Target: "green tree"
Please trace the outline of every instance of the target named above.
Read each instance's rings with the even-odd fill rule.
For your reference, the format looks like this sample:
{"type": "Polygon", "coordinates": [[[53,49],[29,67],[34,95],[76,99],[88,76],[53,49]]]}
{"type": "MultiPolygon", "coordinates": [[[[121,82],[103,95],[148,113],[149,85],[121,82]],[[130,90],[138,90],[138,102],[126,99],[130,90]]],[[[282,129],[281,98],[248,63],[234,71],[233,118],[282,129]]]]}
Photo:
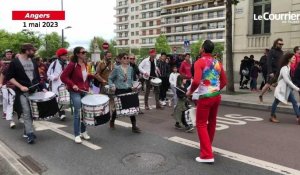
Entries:
{"type": "Polygon", "coordinates": [[[204,40],[200,39],[198,41],[191,44],[191,56],[194,60],[195,59],[199,56],[199,51],[203,43],[203,41],[204,40]]]}
{"type": "Polygon", "coordinates": [[[171,49],[168,43],[166,36],[161,34],[161,35],[156,38],[155,47],[155,48],[158,54],[159,53],[166,52],[166,53],[170,53],[171,51],[171,49]]]}
{"type": "Polygon", "coordinates": [[[234,78],[233,61],[232,42],[232,6],[237,4],[238,2],[239,4],[239,0],[227,0],[226,3],[226,70],[228,82],[226,88],[227,93],[233,93],[235,92],[234,85],[234,78]]]}
{"type": "Polygon", "coordinates": [[[117,47],[116,49],[117,42],[116,41],[112,39],[111,41],[110,39],[109,46],[109,50],[112,54],[112,55],[114,59],[117,55],[117,49],[116,51],[117,47]]]}
{"type": "MultiPolygon", "coordinates": [[[[94,46],[94,40],[96,40],[96,42],[98,45],[101,52],[101,58],[103,58],[104,54],[102,47],[103,43],[106,42],[107,42],[103,37],[96,36],[98,37],[94,37],[90,42],[89,47],[89,51],[91,52],[95,49],[93,48],[94,46]]],[[[109,45],[109,50],[112,54],[113,58],[115,58],[117,54],[117,51],[115,46],[117,45],[116,41],[112,39],[112,41],[111,39],[108,43],[109,45]]]]}
{"type": "Polygon", "coordinates": [[[222,43],[215,43],[215,45],[214,49],[213,54],[217,54],[221,56],[221,59],[224,51],[224,44],[222,43]]]}
{"type": "Polygon", "coordinates": [[[139,53],[139,57],[143,59],[144,58],[148,57],[149,55],[149,48],[140,48],[139,53]]]}
{"type": "Polygon", "coordinates": [[[5,51],[3,50],[9,49],[13,50],[14,53],[19,53],[20,51],[20,46],[24,43],[32,43],[36,48],[40,48],[42,41],[42,40],[39,36],[39,34],[40,33],[27,30],[23,30],[19,32],[15,33],[10,33],[4,30],[0,30],[0,53],[2,53],[5,51]]]}
{"type": "MultiPolygon", "coordinates": [[[[56,32],[52,32],[52,33],[44,35],[43,39],[42,40],[42,49],[39,50],[39,56],[41,56],[43,58],[50,58],[55,55],[56,51],[61,47],[62,40],[60,35],[56,32]]],[[[69,43],[65,41],[64,42],[64,48],[68,48],[69,47],[69,43]]]]}

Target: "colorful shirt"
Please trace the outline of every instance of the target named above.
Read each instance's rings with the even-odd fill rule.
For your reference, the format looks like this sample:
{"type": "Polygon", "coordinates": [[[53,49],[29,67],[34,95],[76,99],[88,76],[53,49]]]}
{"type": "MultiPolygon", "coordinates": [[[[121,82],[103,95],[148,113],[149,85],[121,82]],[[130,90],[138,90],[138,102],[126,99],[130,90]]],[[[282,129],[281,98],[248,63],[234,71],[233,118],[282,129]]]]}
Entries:
{"type": "Polygon", "coordinates": [[[221,63],[216,59],[215,59],[210,55],[212,54],[203,53],[201,58],[196,61],[195,66],[195,76],[193,80],[191,88],[191,92],[194,92],[198,87],[198,92],[200,96],[202,95],[209,97],[211,93],[212,94],[219,92],[226,84],[226,76],[223,68],[221,63]]]}

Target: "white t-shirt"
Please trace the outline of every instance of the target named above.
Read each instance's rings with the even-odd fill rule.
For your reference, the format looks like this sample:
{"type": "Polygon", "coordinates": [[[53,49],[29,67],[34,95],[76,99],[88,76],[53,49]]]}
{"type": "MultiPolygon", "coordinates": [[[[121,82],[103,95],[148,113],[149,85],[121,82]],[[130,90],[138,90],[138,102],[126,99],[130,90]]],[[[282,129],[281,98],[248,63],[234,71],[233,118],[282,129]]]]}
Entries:
{"type": "Polygon", "coordinates": [[[84,82],[86,81],[88,75],[86,69],[82,71],[82,74],[84,82]]]}
{"type": "Polygon", "coordinates": [[[179,75],[179,73],[175,73],[173,71],[170,75],[169,79],[169,83],[174,86],[176,87],[177,82],[177,78],[179,75]]]}

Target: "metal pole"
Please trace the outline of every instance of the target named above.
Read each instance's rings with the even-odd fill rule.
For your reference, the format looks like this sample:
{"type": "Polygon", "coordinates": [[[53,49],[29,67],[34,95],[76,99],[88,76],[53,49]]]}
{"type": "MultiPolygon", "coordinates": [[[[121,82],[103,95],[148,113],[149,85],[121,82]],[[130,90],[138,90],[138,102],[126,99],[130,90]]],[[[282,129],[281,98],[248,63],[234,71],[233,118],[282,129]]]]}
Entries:
{"type": "Polygon", "coordinates": [[[64,45],[64,29],[62,29],[62,46],[61,46],[63,49],[64,45]]]}
{"type": "Polygon", "coordinates": [[[63,0],[61,0],[61,11],[63,11],[63,0]]]}

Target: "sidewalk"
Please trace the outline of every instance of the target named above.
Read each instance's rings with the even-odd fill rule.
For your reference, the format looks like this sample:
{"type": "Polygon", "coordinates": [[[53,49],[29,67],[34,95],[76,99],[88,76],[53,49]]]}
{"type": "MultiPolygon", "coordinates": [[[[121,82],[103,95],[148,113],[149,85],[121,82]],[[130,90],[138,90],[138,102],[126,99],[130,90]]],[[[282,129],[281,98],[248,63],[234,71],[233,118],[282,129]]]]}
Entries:
{"type": "MultiPolygon", "coordinates": [[[[230,106],[247,108],[251,109],[255,109],[271,111],[271,107],[274,99],[274,87],[271,92],[267,92],[263,97],[263,103],[260,103],[259,98],[261,91],[257,92],[251,92],[250,90],[246,89],[239,89],[239,84],[235,84],[235,90],[236,94],[232,95],[230,95],[226,94],[225,89],[222,95],[222,105],[230,106]]],[[[295,114],[294,113],[291,103],[287,104],[287,105],[280,103],[278,106],[277,110],[278,112],[295,114]]],[[[300,99],[298,93],[294,92],[296,100],[300,99]]]]}

